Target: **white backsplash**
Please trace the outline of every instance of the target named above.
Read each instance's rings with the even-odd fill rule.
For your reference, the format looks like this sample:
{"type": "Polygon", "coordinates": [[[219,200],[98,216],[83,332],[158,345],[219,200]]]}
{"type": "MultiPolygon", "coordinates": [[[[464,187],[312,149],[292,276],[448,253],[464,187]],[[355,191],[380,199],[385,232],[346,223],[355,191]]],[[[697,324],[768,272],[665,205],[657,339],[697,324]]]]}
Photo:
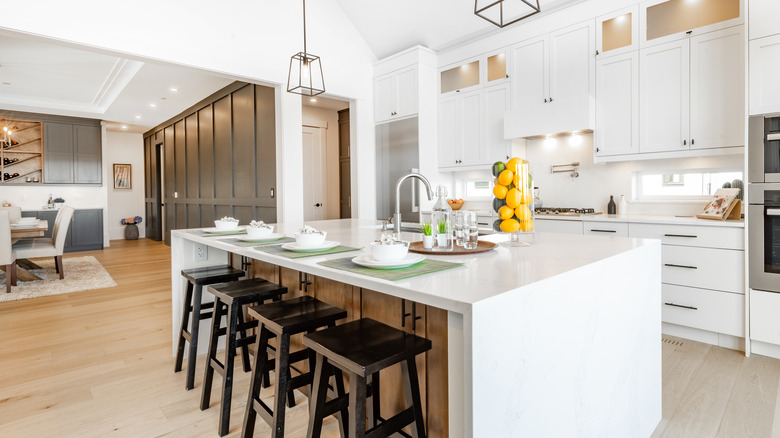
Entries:
{"type": "MultiPolygon", "coordinates": [[[[628,214],[687,215],[695,215],[703,210],[707,201],[642,201],[638,202],[633,199],[632,190],[633,173],[638,171],[723,168],[742,168],[744,160],[743,155],[734,155],[658,160],[642,160],[608,163],[593,163],[593,134],[580,135],[580,140],[572,141],[570,136],[528,141],[525,156],[531,163],[535,186],[540,187],[540,197],[546,207],[567,207],[590,208],[606,213],[610,195],[614,195],[616,204],[624,194],[628,205],[628,214]],[[551,165],[566,164],[579,161],[579,177],[571,178],[568,173],[550,174],[551,165]]],[[[456,181],[477,177],[482,177],[493,180],[488,168],[483,172],[460,172],[455,174],[456,181]]],[[[491,201],[467,200],[464,208],[475,210],[491,210],[491,201]]],[[[457,196],[463,197],[461,184],[456,184],[457,196]]]]}

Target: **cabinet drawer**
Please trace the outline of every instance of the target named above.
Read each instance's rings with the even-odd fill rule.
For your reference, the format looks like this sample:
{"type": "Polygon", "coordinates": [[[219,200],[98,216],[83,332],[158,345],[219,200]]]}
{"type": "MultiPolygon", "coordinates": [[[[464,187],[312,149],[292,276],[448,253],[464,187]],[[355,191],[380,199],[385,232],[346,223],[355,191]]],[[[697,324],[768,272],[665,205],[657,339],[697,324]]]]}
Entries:
{"type": "Polygon", "coordinates": [[[584,234],[609,236],[628,237],[628,223],[610,222],[594,222],[584,221],[583,226],[584,234]]]}
{"type": "Polygon", "coordinates": [[[662,284],[662,320],[666,322],[740,337],[745,337],[744,327],[744,295],[709,290],[662,284]]]}
{"type": "Polygon", "coordinates": [[[660,239],[664,245],[675,245],[731,249],[744,250],[744,229],[740,228],[700,226],[653,224],[630,224],[629,237],[660,239]]]}
{"type": "Polygon", "coordinates": [[[546,219],[535,218],[535,231],[540,232],[546,232],[570,234],[582,234],[583,230],[582,226],[582,222],[578,221],[546,219]]]}
{"type": "Polygon", "coordinates": [[[671,284],[703,288],[744,294],[744,251],[664,245],[662,249],[662,282],[671,284]]]}

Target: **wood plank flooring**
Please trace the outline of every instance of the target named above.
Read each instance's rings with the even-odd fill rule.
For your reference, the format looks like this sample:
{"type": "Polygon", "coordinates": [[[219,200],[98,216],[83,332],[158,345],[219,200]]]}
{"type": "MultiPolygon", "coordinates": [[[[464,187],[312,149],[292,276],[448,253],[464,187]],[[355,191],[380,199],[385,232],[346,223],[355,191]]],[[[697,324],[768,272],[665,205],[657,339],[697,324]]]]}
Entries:
{"type": "MultiPolygon", "coordinates": [[[[174,373],[171,354],[170,249],[157,241],[116,241],[106,250],[66,255],[71,256],[94,255],[118,283],[117,287],[0,304],[0,437],[216,437],[220,380],[217,376],[211,408],[203,412],[198,409],[204,360],[198,362],[195,390],[184,390],[185,373],[174,373]]],[[[780,361],[756,355],[746,358],[739,352],[664,335],[662,346],[663,376],[663,418],[652,437],[775,437],[780,438],[780,361]]],[[[239,437],[249,376],[237,368],[229,437],[239,437]]],[[[297,392],[298,406],[287,411],[287,437],[304,437],[308,416],[305,397],[297,392]]],[[[325,437],[338,437],[338,427],[332,419],[326,423],[325,437]]],[[[262,420],[258,420],[255,437],[270,437],[270,431],[262,420]]],[[[265,389],[263,395],[270,398],[271,389],[265,389]]]]}

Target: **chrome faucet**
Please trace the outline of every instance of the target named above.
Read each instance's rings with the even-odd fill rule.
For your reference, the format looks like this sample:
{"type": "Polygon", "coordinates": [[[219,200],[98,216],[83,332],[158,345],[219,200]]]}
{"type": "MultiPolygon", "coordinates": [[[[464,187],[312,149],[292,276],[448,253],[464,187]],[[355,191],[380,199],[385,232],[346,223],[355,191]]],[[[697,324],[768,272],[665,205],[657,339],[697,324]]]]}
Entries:
{"type": "Polygon", "coordinates": [[[396,238],[400,240],[401,228],[401,224],[402,220],[400,210],[400,187],[404,180],[411,178],[415,178],[423,182],[427,190],[427,195],[429,200],[432,200],[433,192],[429,181],[421,173],[413,172],[399,178],[396,184],[395,211],[393,218],[394,234],[396,238]]]}

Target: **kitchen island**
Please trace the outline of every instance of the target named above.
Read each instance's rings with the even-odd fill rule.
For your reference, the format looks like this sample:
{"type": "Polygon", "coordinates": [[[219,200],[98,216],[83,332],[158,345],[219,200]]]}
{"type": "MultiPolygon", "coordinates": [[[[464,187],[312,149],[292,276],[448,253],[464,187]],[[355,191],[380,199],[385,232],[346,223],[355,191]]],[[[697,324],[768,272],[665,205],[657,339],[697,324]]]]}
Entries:
{"type": "MultiPolygon", "coordinates": [[[[201,236],[188,230],[172,231],[172,266],[173,344],[174,349],[185,286],[180,270],[226,263],[232,253],[258,262],[253,272],[299,291],[308,289],[308,275],[323,281],[314,286],[317,298],[348,309],[351,318],[381,315],[382,309],[400,302],[408,314],[411,301],[426,318],[417,324],[435,345],[427,359],[426,392],[428,435],[457,437],[552,436],[650,437],[661,417],[661,242],[653,240],[537,233],[531,246],[510,248],[503,245],[488,253],[468,256],[440,256],[435,258],[464,264],[454,269],[398,281],[388,281],[319,265],[319,261],[358,256],[359,251],[293,259],[227,243],[229,238],[201,236]],[[207,246],[207,260],[195,260],[196,247],[207,246]],[[436,382],[446,376],[444,388],[436,382]]],[[[328,233],[327,239],[361,249],[379,237],[378,222],[352,219],[307,223],[328,233]]],[[[276,232],[291,236],[302,224],[277,224],[276,232]]],[[[405,240],[419,240],[419,234],[402,233],[405,240]]],[[[506,237],[496,234],[483,239],[499,241],[506,237]]],[[[398,322],[405,319],[398,310],[398,322]]]]}

